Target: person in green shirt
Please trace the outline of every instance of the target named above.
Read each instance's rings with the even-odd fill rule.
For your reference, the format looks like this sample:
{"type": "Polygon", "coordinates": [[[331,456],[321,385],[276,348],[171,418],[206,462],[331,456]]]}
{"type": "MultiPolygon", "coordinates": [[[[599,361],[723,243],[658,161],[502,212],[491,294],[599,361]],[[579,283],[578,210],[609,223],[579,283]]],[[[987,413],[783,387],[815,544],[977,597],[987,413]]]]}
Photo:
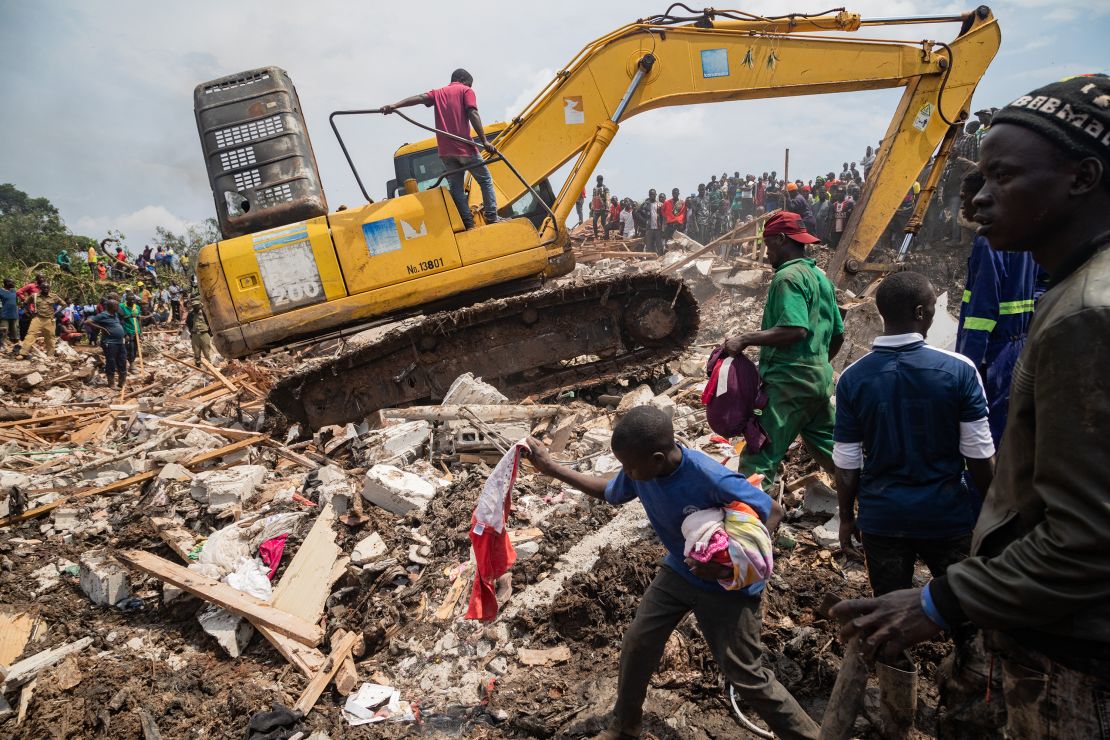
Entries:
{"type": "Polygon", "coordinates": [[[764,474],[763,487],[770,489],[779,464],[796,437],[801,434],[815,460],[831,474],[835,412],[830,400],[833,390],[833,372],[830,362],[842,346],[844,329],[833,285],[812,259],[805,258],[805,245],[820,241],[807,232],[799,216],[790,212],[780,212],[765,221],[763,233],[769,261],[775,271],[769,290],[760,331],[747,333],[725,340],[724,347],[728,355],[737,356],[750,346],[760,346],[759,370],[769,401],[759,420],[769,439],[757,453],[743,453],[739,464],[742,474],[764,474]]]}
{"type": "Polygon", "coordinates": [[[136,360],[139,337],[141,333],[141,320],[147,317],[142,314],[142,308],[136,295],[131,292],[127,292],[124,297],[124,301],[120,303],[118,313],[125,332],[125,340],[127,351],[128,364],[133,366],[136,360]]]}
{"type": "Polygon", "coordinates": [[[67,273],[71,273],[71,259],[67,250],[63,249],[57,254],[56,262],[63,271],[67,273]]]}

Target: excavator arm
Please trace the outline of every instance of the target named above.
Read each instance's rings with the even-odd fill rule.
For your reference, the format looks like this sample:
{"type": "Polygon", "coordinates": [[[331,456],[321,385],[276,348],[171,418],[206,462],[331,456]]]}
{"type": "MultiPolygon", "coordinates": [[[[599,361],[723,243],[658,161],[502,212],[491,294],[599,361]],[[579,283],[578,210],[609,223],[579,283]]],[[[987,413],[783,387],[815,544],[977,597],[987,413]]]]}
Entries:
{"type": "MultiPolygon", "coordinates": [[[[707,11],[695,21],[679,26],[665,16],[630,24],[587,45],[498,137],[498,148],[530,184],[540,182],[574,159],[574,166],[558,192],[553,211],[562,224],[623,120],[646,111],[670,106],[903,87],[904,92],[829,272],[842,281],[847,260],[865,261],[906,193],[947,134],[953,137],[977,84],[1000,46],[1000,29],[989,9],[982,7],[962,16],[866,20],[851,12],[815,17],[762,18],[721,11],[707,11]],[[830,36],[830,32],[855,32],[861,28],[943,21],[962,23],[959,35],[950,43],[830,36]]],[[[526,193],[523,183],[499,162],[490,166],[503,203],[511,203],[526,193]]],[[[942,170],[948,146],[942,148],[933,172],[942,170]]],[[[554,236],[554,223],[544,224],[545,237],[554,236]]]]}

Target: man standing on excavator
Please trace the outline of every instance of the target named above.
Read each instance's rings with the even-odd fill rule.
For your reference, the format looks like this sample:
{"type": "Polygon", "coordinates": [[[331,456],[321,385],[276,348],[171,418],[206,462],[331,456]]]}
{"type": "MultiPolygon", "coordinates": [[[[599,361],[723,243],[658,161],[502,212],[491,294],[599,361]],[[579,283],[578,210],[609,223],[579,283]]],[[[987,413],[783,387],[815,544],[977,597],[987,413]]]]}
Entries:
{"type": "MultiPolygon", "coordinates": [[[[434,107],[435,127],[454,136],[470,140],[472,126],[487,154],[493,155],[497,152],[487,137],[477,109],[476,98],[472,88],[473,78],[466,70],[459,68],[452,73],[450,85],[406,98],[391,105],[381,106],[382,114],[391,114],[395,109],[421,104],[434,107]]],[[[469,170],[482,191],[484,216],[487,224],[498,221],[496,198],[492,177],[475,145],[464,143],[437,133],[438,153],[447,171],[447,180],[452,197],[459,211],[466,229],[474,228],[474,221],[464,189],[465,167],[469,170]]]]}

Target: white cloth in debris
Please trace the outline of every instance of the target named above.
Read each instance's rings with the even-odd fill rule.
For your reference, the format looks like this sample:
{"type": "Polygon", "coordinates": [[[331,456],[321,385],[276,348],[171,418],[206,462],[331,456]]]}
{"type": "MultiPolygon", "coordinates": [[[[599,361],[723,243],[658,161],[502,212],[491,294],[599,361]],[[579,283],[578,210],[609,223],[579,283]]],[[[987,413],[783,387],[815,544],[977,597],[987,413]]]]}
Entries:
{"type": "Polygon", "coordinates": [[[685,555],[697,550],[697,545],[707,545],[716,531],[723,528],[724,512],[722,508],[709,508],[696,511],[685,517],[680,528],[685,539],[684,550],[685,555]]]}
{"type": "Polygon", "coordinates": [[[512,490],[518,470],[521,452],[529,450],[525,439],[521,439],[512,446],[499,461],[485,482],[474,513],[475,521],[474,531],[480,534],[484,527],[491,527],[498,533],[503,532],[505,519],[505,504],[508,493],[512,490]]]}

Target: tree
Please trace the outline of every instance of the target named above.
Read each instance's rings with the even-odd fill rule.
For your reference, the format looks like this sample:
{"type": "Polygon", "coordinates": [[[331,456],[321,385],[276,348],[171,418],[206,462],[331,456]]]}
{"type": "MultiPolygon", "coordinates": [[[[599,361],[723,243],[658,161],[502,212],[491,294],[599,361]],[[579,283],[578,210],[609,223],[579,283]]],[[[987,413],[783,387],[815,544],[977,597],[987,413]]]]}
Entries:
{"type": "Polygon", "coordinates": [[[10,183],[0,184],[0,249],[16,261],[29,266],[39,262],[53,262],[60,250],[79,248],[82,237],[75,237],[66,227],[57,209],[46,197],[33,198],[10,183]]]}

